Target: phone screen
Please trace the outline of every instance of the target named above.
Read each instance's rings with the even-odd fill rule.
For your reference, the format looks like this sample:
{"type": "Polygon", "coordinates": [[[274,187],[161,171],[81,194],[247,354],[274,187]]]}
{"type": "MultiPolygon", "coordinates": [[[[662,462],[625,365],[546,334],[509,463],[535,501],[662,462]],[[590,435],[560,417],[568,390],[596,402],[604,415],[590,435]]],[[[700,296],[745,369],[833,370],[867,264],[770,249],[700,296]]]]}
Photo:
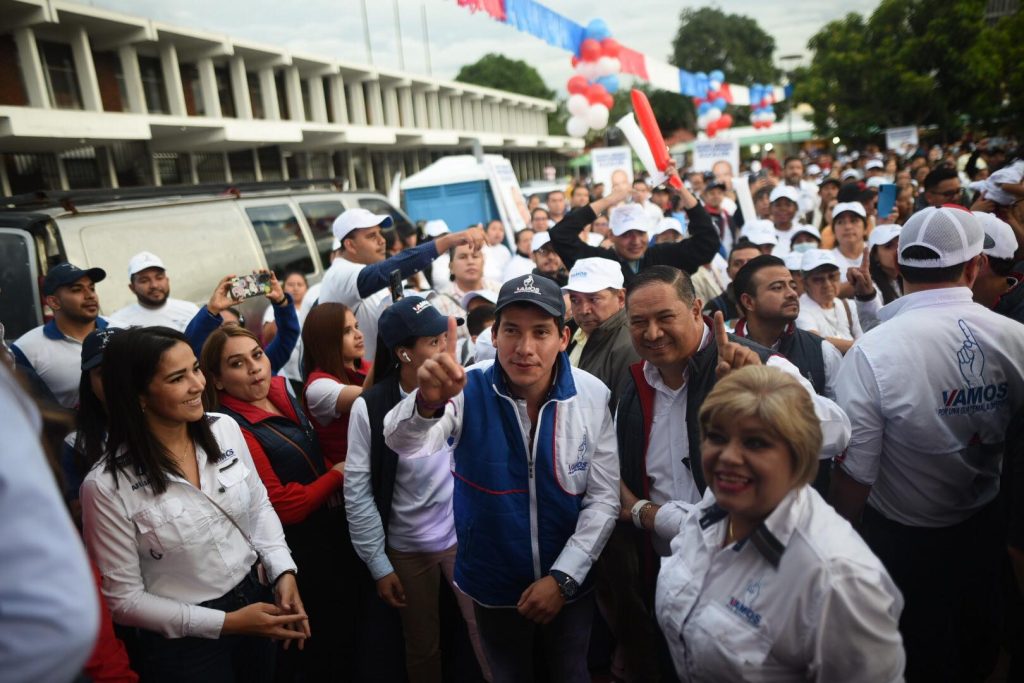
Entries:
{"type": "Polygon", "coordinates": [[[404,297],[401,273],[399,269],[393,269],[389,275],[389,289],[391,294],[392,302],[395,303],[404,297]]]}
{"type": "Polygon", "coordinates": [[[879,188],[879,192],[877,212],[878,219],[885,218],[891,214],[894,208],[897,194],[897,186],[894,184],[882,184],[879,188]]]}

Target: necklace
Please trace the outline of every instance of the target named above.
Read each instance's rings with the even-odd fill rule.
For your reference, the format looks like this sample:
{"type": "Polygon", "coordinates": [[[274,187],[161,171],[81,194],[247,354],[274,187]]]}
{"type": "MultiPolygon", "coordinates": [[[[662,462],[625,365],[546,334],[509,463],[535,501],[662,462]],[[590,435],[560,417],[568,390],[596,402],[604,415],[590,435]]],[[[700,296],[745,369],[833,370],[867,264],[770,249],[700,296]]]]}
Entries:
{"type": "Polygon", "coordinates": [[[733,521],[730,515],[727,529],[727,533],[724,545],[723,547],[726,547],[736,540],[733,525],[733,521]]]}

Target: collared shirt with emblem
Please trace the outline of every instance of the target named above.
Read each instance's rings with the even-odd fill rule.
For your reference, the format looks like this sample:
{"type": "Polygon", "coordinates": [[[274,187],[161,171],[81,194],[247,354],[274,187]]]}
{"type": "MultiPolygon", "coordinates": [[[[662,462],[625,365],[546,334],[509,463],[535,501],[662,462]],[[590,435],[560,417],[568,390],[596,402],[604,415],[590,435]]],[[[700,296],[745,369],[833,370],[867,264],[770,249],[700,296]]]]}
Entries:
{"type": "MultiPolygon", "coordinates": [[[[60,404],[64,407],[74,409],[78,405],[81,368],[82,341],[66,335],[59,328],[55,320],[51,320],[45,324],[28,331],[11,346],[17,364],[35,372],[46,385],[60,404]]],[[[105,329],[108,325],[108,321],[97,317],[96,324],[97,329],[105,329]]]]}

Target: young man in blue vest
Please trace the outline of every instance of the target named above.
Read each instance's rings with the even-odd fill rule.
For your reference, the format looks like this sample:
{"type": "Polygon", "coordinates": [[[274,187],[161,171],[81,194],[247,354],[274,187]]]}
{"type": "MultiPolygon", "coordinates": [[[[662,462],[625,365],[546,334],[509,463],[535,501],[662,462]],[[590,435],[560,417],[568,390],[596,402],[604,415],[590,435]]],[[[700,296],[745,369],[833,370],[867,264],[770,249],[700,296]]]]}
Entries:
{"type": "Polygon", "coordinates": [[[571,366],[565,352],[569,339],[562,293],[556,282],[532,273],[505,282],[499,294],[492,331],[497,359],[464,369],[456,362],[454,319],[450,322],[448,350],[423,363],[418,373],[418,387],[385,417],[385,443],[398,453],[433,453],[447,440],[454,446],[454,515],[458,544],[454,582],[474,600],[478,631],[496,683],[534,680],[539,667],[554,681],[589,682],[587,655],[594,603],[589,575],[592,564],[605,545],[619,512],[618,458],[607,387],[591,375],[571,366]],[[543,660],[536,662],[535,645],[540,640],[543,660]]]}

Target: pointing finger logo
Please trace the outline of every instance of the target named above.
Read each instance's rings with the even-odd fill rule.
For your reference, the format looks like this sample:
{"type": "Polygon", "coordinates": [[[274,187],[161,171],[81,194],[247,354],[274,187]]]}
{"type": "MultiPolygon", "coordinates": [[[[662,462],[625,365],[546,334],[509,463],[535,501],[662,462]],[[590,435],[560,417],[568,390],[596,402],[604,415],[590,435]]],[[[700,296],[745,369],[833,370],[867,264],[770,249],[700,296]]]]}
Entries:
{"type": "Polygon", "coordinates": [[[984,353],[973,332],[962,318],[958,323],[964,338],[961,346],[957,353],[960,372],[968,386],[984,386],[985,382],[983,376],[985,361],[984,353]]]}

